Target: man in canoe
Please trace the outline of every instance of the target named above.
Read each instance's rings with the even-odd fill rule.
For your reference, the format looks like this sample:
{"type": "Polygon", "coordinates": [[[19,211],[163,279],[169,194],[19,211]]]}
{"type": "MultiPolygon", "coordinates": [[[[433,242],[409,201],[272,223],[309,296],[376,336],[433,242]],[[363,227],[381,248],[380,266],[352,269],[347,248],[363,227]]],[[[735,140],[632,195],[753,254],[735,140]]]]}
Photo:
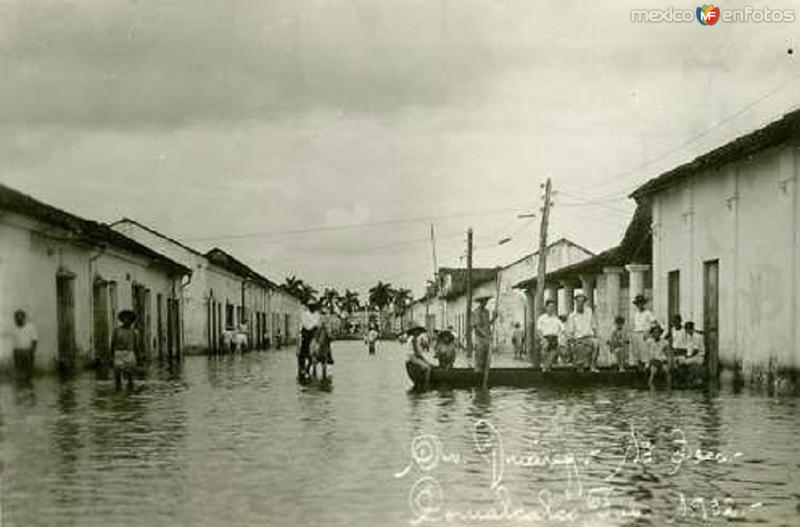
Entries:
{"type": "Polygon", "coordinates": [[[492,334],[492,328],[497,316],[496,311],[492,316],[486,307],[491,296],[486,295],[475,299],[479,306],[473,311],[473,322],[475,357],[475,371],[482,372],[489,367],[489,356],[492,334]]]}
{"type": "Polygon", "coordinates": [[[422,368],[425,373],[425,387],[430,385],[431,370],[435,366],[425,358],[424,354],[423,339],[427,332],[426,328],[418,325],[407,330],[408,342],[411,353],[408,358],[408,361],[422,368]]]}

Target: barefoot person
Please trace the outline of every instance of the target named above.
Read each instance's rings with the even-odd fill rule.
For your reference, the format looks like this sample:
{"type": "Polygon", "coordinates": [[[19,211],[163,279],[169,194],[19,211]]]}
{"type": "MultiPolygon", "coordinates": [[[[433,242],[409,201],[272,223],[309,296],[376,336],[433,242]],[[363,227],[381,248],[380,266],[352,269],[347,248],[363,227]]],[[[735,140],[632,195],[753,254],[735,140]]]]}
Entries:
{"type": "Polygon", "coordinates": [[[111,348],[116,389],[121,389],[123,380],[127,378],[127,385],[129,389],[133,389],[133,377],[137,362],[139,342],[138,332],[133,326],[137,318],[136,314],[130,310],[122,310],[117,317],[122,325],[115,329],[112,337],[111,348]]]}

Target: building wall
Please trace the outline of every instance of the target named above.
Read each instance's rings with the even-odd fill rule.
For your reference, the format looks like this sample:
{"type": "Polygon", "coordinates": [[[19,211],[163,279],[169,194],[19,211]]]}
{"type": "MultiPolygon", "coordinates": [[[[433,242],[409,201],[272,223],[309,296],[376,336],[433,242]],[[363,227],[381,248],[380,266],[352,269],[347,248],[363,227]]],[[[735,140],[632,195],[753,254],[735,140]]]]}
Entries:
{"type": "Polygon", "coordinates": [[[740,361],[745,370],[762,368],[772,361],[779,366],[797,368],[800,357],[800,313],[797,306],[800,293],[800,255],[799,251],[800,207],[798,203],[798,153],[796,147],[785,145],[767,150],[744,160],[698,174],[654,195],[652,199],[654,228],[654,297],[657,311],[666,313],[668,299],[667,274],[674,269],[680,272],[680,309],[685,319],[692,319],[702,330],[704,319],[704,261],[719,260],[719,341],[720,361],[723,366],[731,366],[740,361]]]}
{"type": "MultiPolygon", "coordinates": [[[[241,322],[237,306],[242,306],[242,278],[210,263],[203,255],[188,249],[175,242],[132,223],[123,221],[112,226],[116,230],[161,254],[192,269],[193,275],[183,289],[183,337],[185,353],[190,354],[206,353],[211,344],[209,312],[209,304],[213,302],[214,309],[221,305],[222,320],[221,325],[222,331],[238,327],[241,322]],[[228,305],[233,306],[233,324],[227,324],[226,310],[228,305]]],[[[254,291],[250,291],[245,287],[245,304],[250,312],[255,307],[261,307],[267,302],[254,291]]],[[[219,327],[217,330],[211,329],[211,335],[219,335],[219,327]]],[[[252,331],[250,325],[248,319],[248,331],[252,331]]],[[[257,290],[255,286],[250,287],[257,290]]]]}
{"type": "Polygon", "coordinates": [[[162,324],[166,325],[166,299],[180,298],[179,278],[172,278],[164,268],[141,256],[109,248],[103,251],[71,242],[64,234],[21,215],[0,213],[0,281],[0,289],[3,293],[0,302],[0,362],[8,365],[12,354],[11,331],[13,327],[13,312],[17,309],[25,310],[39,333],[39,343],[35,358],[37,370],[50,370],[56,366],[58,341],[56,276],[60,272],[73,274],[75,340],[78,366],[95,358],[95,347],[93,309],[93,288],[96,277],[115,284],[116,296],[114,314],[110,300],[108,316],[109,326],[108,339],[116,323],[115,316],[121,309],[133,309],[132,294],[133,284],[138,284],[150,290],[149,309],[151,314],[147,330],[150,336],[151,357],[158,351],[157,302],[160,294],[164,304],[162,324]]]}
{"type": "Polygon", "coordinates": [[[273,291],[270,301],[270,329],[273,343],[279,329],[284,342],[293,343],[297,341],[298,337],[300,322],[300,315],[303,309],[302,303],[296,298],[281,290],[273,291]]]}

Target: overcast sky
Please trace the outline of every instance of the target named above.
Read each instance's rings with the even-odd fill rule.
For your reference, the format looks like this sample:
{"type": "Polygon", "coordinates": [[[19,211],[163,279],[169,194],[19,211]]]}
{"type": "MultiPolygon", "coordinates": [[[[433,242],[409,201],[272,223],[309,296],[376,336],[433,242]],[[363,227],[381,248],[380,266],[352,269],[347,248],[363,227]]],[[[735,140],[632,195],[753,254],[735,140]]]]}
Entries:
{"type": "MultiPolygon", "coordinates": [[[[458,266],[468,226],[475,228],[477,266],[502,265],[532,250],[539,225],[515,217],[539,207],[540,183],[550,174],[557,190],[551,236],[566,236],[596,252],[617,244],[633,210],[626,193],[646,179],[774,119],[800,104],[800,66],[794,46],[799,24],[635,24],[629,11],[646,3],[614,1],[611,8],[589,1],[474,0],[88,1],[1,0],[0,13],[0,181],[74,213],[106,222],[129,216],[200,249],[220,246],[277,280],[294,273],[315,285],[364,289],[380,278],[419,291],[433,269],[428,218],[435,224],[439,265],[458,266]],[[510,235],[513,241],[498,247],[497,241],[510,235]]],[[[769,8],[793,7],[791,2],[769,1],[769,8]]],[[[726,1],[722,9],[759,3],[726,1]]]]}

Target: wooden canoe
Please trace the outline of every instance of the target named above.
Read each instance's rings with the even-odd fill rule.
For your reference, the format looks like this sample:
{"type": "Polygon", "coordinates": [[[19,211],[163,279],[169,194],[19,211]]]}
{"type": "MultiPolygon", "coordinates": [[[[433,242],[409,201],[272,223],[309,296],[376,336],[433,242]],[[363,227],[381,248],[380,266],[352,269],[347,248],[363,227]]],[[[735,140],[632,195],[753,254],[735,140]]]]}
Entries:
{"type": "MultiPolygon", "coordinates": [[[[488,387],[502,386],[523,388],[541,386],[581,387],[600,386],[627,387],[648,387],[648,377],[646,373],[634,370],[621,372],[614,368],[606,367],[597,372],[579,370],[571,366],[557,366],[547,373],[538,368],[529,367],[511,368],[507,367],[491,368],[488,377],[488,387]]],[[[481,387],[483,375],[470,368],[452,368],[447,370],[436,368],[432,369],[429,386],[425,387],[424,370],[417,364],[407,360],[405,369],[416,389],[454,388],[459,389],[481,387]]],[[[680,388],[697,387],[698,382],[693,382],[694,386],[690,386],[682,380],[686,377],[686,372],[677,372],[673,377],[673,385],[680,380],[680,388]]]]}

